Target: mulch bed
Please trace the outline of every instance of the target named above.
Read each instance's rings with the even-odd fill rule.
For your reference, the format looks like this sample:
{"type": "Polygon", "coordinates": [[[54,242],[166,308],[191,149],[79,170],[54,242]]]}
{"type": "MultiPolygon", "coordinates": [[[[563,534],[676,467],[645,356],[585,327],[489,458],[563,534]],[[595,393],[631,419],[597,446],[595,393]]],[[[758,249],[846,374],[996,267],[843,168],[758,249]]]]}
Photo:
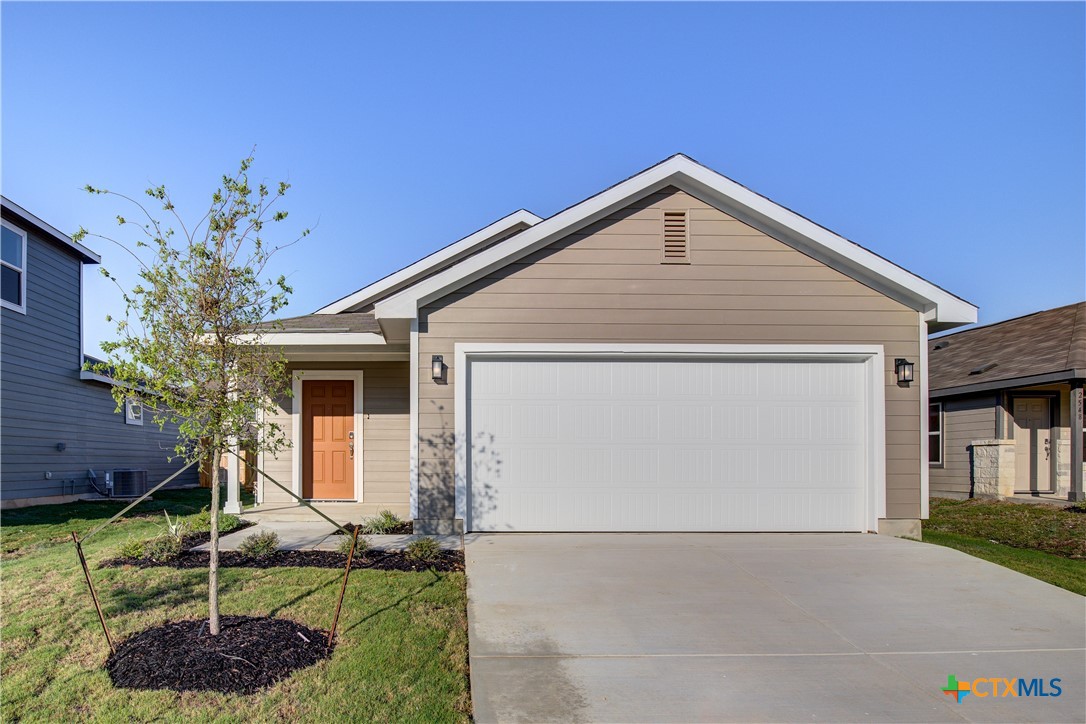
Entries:
{"type": "MultiPolygon", "coordinates": [[[[303,551],[281,550],[267,556],[259,557],[248,556],[237,551],[220,551],[219,561],[220,567],[241,568],[313,567],[343,569],[346,564],[346,555],[333,551],[303,551]]],[[[365,569],[397,571],[426,571],[451,572],[464,570],[464,556],[462,551],[441,551],[433,562],[416,562],[399,551],[370,550],[359,556],[357,552],[352,562],[352,570],[365,569]]],[[[186,551],[171,561],[159,562],[144,558],[116,558],[105,560],[100,564],[100,568],[115,568],[130,566],[141,568],[166,567],[181,569],[207,568],[209,564],[209,553],[205,551],[186,551]]]]}
{"type": "Polygon", "coordinates": [[[120,643],[116,652],[107,659],[106,668],[115,686],[132,689],[165,689],[177,691],[215,691],[227,693],[252,694],[286,677],[296,670],[310,666],[331,655],[331,649],[326,647],[327,633],[284,619],[242,616],[222,616],[219,636],[207,634],[207,620],[188,620],[169,623],[140,632],[120,643]]]}
{"type": "MultiPolygon", "coordinates": [[[[182,538],[182,548],[186,549],[209,542],[211,537],[210,531],[203,531],[185,534],[182,538]]],[[[239,525],[229,531],[220,531],[220,540],[223,536],[230,535],[256,525],[255,521],[245,520],[241,520],[239,525]]]]}

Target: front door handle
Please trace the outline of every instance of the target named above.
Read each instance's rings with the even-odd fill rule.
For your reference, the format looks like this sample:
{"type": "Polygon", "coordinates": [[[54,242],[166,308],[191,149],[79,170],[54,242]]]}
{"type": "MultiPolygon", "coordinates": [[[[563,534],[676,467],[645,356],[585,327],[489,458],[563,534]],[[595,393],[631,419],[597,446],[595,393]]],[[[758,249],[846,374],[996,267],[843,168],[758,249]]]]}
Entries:
{"type": "Polygon", "coordinates": [[[349,447],[350,457],[352,460],[354,457],[354,444],[353,440],[348,443],[349,447]]]}
{"type": "Polygon", "coordinates": [[[1045,448],[1046,460],[1050,459],[1050,439],[1046,438],[1044,442],[1045,444],[1045,448]]]}

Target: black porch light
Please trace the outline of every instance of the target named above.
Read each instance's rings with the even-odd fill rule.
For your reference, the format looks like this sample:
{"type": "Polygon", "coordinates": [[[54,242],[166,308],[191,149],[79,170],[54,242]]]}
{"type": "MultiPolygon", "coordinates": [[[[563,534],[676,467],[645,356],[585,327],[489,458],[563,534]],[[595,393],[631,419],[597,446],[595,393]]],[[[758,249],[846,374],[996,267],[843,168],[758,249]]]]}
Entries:
{"type": "Polygon", "coordinates": [[[895,369],[898,385],[907,386],[914,381],[914,363],[902,358],[895,358],[895,369]]]}
{"type": "Polygon", "coordinates": [[[443,361],[443,357],[440,355],[432,355],[432,377],[434,381],[440,381],[443,377],[444,366],[443,361]]]}

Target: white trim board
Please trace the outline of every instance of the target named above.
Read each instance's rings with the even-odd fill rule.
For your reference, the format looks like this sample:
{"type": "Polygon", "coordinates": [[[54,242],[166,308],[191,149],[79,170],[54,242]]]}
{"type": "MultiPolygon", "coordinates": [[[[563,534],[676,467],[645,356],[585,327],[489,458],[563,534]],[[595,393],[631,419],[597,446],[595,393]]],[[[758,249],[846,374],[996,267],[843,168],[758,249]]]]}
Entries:
{"type": "Polygon", "coordinates": [[[281,346],[285,347],[306,346],[354,346],[387,345],[386,339],[380,334],[356,332],[289,332],[281,331],[277,332],[239,335],[237,339],[242,342],[255,342],[263,346],[281,346]]]}
{"type": "Polygon", "coordinates": [[[316,311],[317,314],[334,314],[357,309],[395,291],[404,285],[418,280],[434,269],[446,264],[454,263],[479,247],[492,242],[496,237],[507,236],[519,230],[531,227],[543,219],[536,215],[521,209],[494,222],[474,233],[435,252],[414,263],[316,311]]]}
{"type": "MultiPolygon", "coordinates": [[[[466,442],[468,438],[468,386],[470,361],[479,357],[572,358],[596,357],[607,358],[675,358],[851,360],[864,363],[865,368],[868,447],[866,451],[868,480],[864,493],[865,524],[869,532],[878,532],[878,520],[886,517],[885,368],[883,345],[696,344],[495,343],[455,343],[455,368],[458,381],[454,392],[455,516],[464,523],[465,531],[471,531],[467,513],[468,491],[468,455],[466,442]]],[[[412,480],[412,496],[416,495],[417,478],[412,480]]]]}
{"type": "Polygon", "coordinates": [[[976,322],[977,307],[850,241],[781,206],[685,156],[676,155],[511,237],[376,302],[375,315],[378,319],[415,318],[420,307],[604,217],[637,199],[669,186],[675,186],[766,232],[772,236],[925,314],[928,321],[946,327],[976,322]]]}
{"type": "MultiPolygon", "coordinates": [[[[24,315],[27,313],[27,299],[26,295],[29,260],[28,259],[28,231],[7,220],[0,220],[0,226],[10,230],[21,238],[21,267],[17,267],[5,261],[0,262],[4,266],[18,271],[20,278],[20,287],[19,294],[20,304],[16,304],[0,298],[0,308],[5,308],[24,315]]],[[[82,303],[82,291],[80,287],[80,306],[82,303]]],[[[81,278],[82,264],[80,264],[80,280],[81,278]]],[[[82,353],[82,346],[80,341],[80,356],[82,353]]]]}
{"type": "Polygon", "coordinates": [[[355,449],[354,462],[355,482],[354,497],[346,500],[353,502],[362,502],[364,495],[363,462],[364,451],[363,370],[295,370],[292,374],[292,406],[291,419],[292,477],[291,490],[300,497],[304,497],[302,491],[302,465],[303,461],[301,412],[303,380],[352,380],[354,384],[355,410],[355,449]]]}
{"type": "Polygon", "coordinates": [[[6,197],[0,196],[0,205],[8,209],[26,223],[37,227],[57,241],[73,250],[79,254],[83,263],[101,263],[100,255],[82,244],[74,241],[70,236],[62,232],[6,197]]]}

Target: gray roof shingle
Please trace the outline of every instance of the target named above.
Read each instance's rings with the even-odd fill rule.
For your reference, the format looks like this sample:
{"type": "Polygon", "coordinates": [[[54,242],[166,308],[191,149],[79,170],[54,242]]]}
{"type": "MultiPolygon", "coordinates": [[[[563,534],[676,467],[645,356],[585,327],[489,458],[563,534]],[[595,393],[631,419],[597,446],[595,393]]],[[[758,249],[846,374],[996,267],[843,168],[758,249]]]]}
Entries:
{"type": "Polygon", "coordinates": [[[337,314],[311,314],[277,320],[273,320],[256,325],[257,329],[273,332],[290,333],[315,332],[331,333],[335,332],[354,333],[381,333],[380,327],[372,312],[348,312],[337,314]]]}
{"type": "Polygon", "coordinates": [[[1086,302],[1081,302],[947,335],[928,340],[929,388],[933,391],[1062,372],[1086,369],[1086,302]]]}

